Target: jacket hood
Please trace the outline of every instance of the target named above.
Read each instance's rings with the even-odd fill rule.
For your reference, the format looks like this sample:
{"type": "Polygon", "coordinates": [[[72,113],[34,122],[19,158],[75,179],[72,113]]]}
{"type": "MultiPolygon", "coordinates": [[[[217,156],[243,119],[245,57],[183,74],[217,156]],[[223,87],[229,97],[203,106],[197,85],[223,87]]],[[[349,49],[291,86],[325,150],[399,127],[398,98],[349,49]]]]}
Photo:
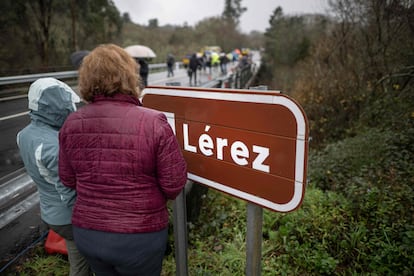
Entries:
{"type": "Polygon", "coordinates": [[[76,107],[75,103],[80,103],[80,97],[66,84],[54,78],[42,78],[37,80],[30,86],[28,94],[28,106],[31,111],[30,115],[33,121],[40,121],[53,127],[60,128],[63,124],[67,117],[71,112],[76,111],[76,107]]]}

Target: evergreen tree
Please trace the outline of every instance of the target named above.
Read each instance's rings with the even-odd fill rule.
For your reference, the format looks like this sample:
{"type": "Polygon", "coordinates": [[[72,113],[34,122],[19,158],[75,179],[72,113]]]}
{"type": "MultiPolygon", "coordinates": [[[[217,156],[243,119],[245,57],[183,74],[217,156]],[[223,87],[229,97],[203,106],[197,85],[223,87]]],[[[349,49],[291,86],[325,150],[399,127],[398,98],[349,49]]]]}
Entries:
{"type": "Polygon", "coordinates": [[[225,6],[222,15],[225,19],[232,21],[237,25],[239,24],[241,15],[246,11],[247,11],[247,8],[241,6],[241,0],[225,0],[225,6]]]}

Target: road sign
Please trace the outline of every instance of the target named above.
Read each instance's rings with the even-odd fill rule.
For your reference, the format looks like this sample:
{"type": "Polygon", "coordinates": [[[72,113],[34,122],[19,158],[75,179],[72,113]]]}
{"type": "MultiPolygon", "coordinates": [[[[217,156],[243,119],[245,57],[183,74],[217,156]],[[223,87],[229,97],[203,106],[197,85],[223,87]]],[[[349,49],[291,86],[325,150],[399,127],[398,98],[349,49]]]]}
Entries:
{"type": "Polygon", "coordinates": [[[275,91],[265,91],[243,90],[156,86],[144,89],[143,105],[164,112],[177,137],[187,162],[189,179],[275,211],[284,212],[292,211],[300,206],[305,192],[308,143],[308,126],[306,117],[301,107],[292,99],[275,91]]]}

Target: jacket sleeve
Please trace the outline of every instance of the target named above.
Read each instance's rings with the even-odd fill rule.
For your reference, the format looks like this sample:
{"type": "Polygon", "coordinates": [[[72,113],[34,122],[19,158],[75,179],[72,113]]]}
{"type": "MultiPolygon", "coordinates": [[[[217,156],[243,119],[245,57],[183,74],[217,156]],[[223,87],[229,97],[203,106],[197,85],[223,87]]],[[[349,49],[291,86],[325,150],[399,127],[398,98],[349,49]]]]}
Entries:
{"type": "Polygon", "coordinates": [[[63,127],[59,133],[59,164],[58,162],[59,168],[59,176],[64,186],[68,187],[72,189],[76,189],[76,179],[75,174],[67,156],[65,152],[65,146],[66,138],[63,132],[62,131],[63,127]]]}
{"type": "Polygon", "coordinates": [[[187,179],[187,166],[176,138],[164,114],[160,112],[160,114],[155,122],[156,138],[158,142],[157,157],[157,170],[158,182],[162,191],[167,199],[175,199],[184,187],[187,179]]]}
{"type": "Polygon", "coordinates": [[[61,181],[58,172],[58,146],[45,144],[36,149],[42,152],[38,155],[42,157],[37,162],[37,166],[39,170],[41,176],[49,183],[55,186],[56,190],[60,196],[61,201],[68,207],[72,208],[76,199],[76,191],[64,186],[61,181]]]}

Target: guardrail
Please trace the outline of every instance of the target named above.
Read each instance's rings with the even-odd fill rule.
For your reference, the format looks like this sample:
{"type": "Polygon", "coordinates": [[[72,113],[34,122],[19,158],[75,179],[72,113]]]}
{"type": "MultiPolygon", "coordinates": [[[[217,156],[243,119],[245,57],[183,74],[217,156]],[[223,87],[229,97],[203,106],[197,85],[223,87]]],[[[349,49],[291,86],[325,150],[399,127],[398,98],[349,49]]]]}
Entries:
{"type": "MultiPolygon", "coordinates": [[[[32,82],[40,78],[49,77],[54,77],[54,78],[62,80],[76,78],[78,77],[78,73],[77,69],[72,71],[53,72],[45,73],[34,74],[22,75],[14,76],[0,77],[0,86],[5,85],[18,84],[32,82]]],[[[158,64],[149,64],[149,68],[150,72],[152,71],[161,70],[165,70],[167,69],[166,64],[162,63],[158,64]]],[[[178,64],[179,67],[182,64],[178,64]]]]}
{"type": "Polygon", "coordinates": [[[219,77],[211,81],[200,86],[202,87],[211,87],[224,88],[241,89],[245,89],[249,87],[253,80],[256,76],[258,68],[256,64],[252,63],[244,66],[245,67],[239,67],[235,68],[233,72],[227,75],[219,77]]]}
{"type": "Polygon", "coordinates": [[[1,193],[0,202],[0,229],[4,228],[6,225],[34,206],[34,205],[39,203],[39,199],[37,195],[34,195],[38,192],[35,184],[27,173],[22,171],[21,174],[17,174],[16,176],[0,186],[0,195],[1,193]]]}

